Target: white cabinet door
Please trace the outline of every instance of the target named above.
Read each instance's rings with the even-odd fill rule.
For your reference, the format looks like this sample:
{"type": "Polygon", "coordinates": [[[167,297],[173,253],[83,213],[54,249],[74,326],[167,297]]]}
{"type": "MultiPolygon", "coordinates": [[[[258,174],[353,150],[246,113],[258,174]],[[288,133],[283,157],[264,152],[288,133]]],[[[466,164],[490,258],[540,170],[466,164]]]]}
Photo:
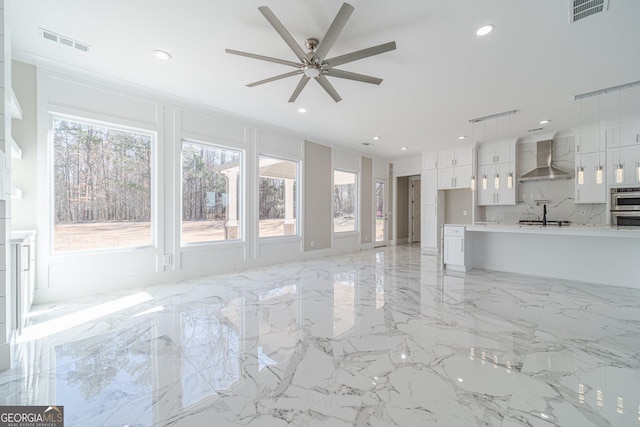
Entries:
{"type": "Polygon", "coordinates": [[[477,191],[477,202],[479,206],[485,206],[494,204],[494,190],[490,183],[490,179],[494,172],[495,168],[494,166],[478,166],[477,191]],[[483,180],[486,176],[486,181],[483,180]]]}
{"type": "Polygon", "coordinates": [[[421,246],[437,250],[438,246],[438,230],[437,209],[437,205],[423,205],[422,208],[423,225],[421,231],[421,246]]]}
{"type": "Polygon", "coordinates": [[[434,169],[423,171],[421,177],[421,196],[422,204],[430,204],[437,205],[437,198],[438,184],[437,186],[438,172],[434,169]]]}
{"type": "Polygon", "coordinates": [[[584,153],[576,156],[576,161],[575,200],[575,204],[588,203],[606,203],[606,186],[603,175],[602,182],[597,183],[597,169],[600,165],[604,167],[604,154],[596,152],[592,153],[584,153]],[[583,174],[582,181],[580,178],[580,168],[583,168],[583,174]]]}
{"type": "Polygon", "coordinates": [[[465,262],[464,255],[464,236],[444,236],[444,264],[450,265],[464,267],[465,262]]]}
{"type": "Polygon", "coordinates": [[[493,186],[496,192],[495,201],[495,205],[516,205],[516,181],[515,172],[513,169],[514,163],[501,163],[496,166],[497,174],[499,178],[499,188],[495,189],[495,181],[493,186]]]}
{"type": "Polygon", "coordinates": [[[640,177],[638,173],[638,167],[640,164],[640,146],[628,146],[614,149],[608,151],[608,163],[607,167],[608,171],[608,178],[607,185],[613,185],[636,184],[640,183],[640,177]],[[618,180],[618,165],[623,165],[622,181],[618,180]]]}
{"type": "Polygon", "coordinates": [[[607,131],[607,148],[614,148],[626,146],[640,146],[640,124],[632,123],[631,124],[627,123],[620,126],[611,126],[607,131]]]}
{"type": "Polygon", "coordinates": [[[453,150],[446,150],[448,151],[444,151],[438,152],[438,168],[444,168],[451,167],[455,166],[455,151],[453,150]]]}
{"type": "Polygon", "coordinates": [[[460,189],[469,188],[471,187],[472,167],[470,164],[468,165],[459,166],[455,167],[454,176],[454,184],[453,188],[460,189]]]}
{"type": "Polygon", "coordinates": [[[451,189],[454,187],[455,173],[455,168],[451,167],[447,167],[445,168],[438,168],[438,189],[442,190],[451,189]]]}
{"type": "Polygon", "coordinates": [[[472,165],[473,155],[473,147],[469,146],[471,147],[467,147],[455,150],[454,157],[455,155],[455,166],[461,166],[472,165]]]}
{"type": "Polygon", "coordinates": [[[478,146],[477,155],[477,161],[478,165],[486,165],[493,164],[496,156],[495,144],[491,144],[483,143],[478,146]]]}
{"type": "Polygon", "coordinates": [[[604,140],[605,136],[603,134],[601,137],[599,131],[595,130],[596,131],[585,132],[577,131],[580,132],[575,138],[576,143],[575,146],[575,150],[576,154],[583,153],[591,153],[600,151],[604,150],[605,145],[604,140]]]}
{"type": "Polygon", "coordinates": [[[500,142],[495,145],[495,158],[494,162],[497,163],[515,162],[516,158],[515,147],[516,149],[514,142],[500,142]]]}
{"type": "Polygon", "coordinates": [[[436,153],[430,153],[426,154],[423,154],[422,159],[422,169],[425,170],[432,170],[437,168],[438,160],[438,154],[436,153]]]}

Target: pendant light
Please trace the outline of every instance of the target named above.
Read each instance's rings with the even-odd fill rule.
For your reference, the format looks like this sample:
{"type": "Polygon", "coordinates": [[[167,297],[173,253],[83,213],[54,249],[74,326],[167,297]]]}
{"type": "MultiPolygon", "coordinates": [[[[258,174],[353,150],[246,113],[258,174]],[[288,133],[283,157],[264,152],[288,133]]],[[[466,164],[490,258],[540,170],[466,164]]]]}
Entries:
{"type": "MultiPolygon", "coordinates": [[[[584,185],[584,168],[581,164],[582,158],[582,153],[580,153],[580,166],[576,166],[577,182],[578,185],[584,185]]],[[[580,149],[582,152],[583,134],[583,101],[581,98],[580,103],[580,144],[577,146],[581,148],[580,149]]]]}
{"type": "Polygon", "coordinates": [[[604,180],[603,173],[603,169],[601,155],[602,151],[600,148],[602,135],[601,132],[601,94],[598,97],[598,165],[595,171],[595,178],[596,184],[603,184],[604,180]]]}

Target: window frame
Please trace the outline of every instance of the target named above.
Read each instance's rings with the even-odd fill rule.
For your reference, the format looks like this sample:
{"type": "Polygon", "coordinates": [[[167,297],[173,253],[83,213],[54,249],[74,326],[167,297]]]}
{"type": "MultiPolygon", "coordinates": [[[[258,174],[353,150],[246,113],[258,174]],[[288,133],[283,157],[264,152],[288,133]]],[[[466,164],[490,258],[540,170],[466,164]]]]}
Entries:
{"type": "Polygon", "coordinates": [[[351,234],[356,234],[360,233],[360,223],[359,216],[360,208],[359,204],[360,192],[360,174],[358,171],[335,167],[334,166],[332,176],[332,198],[331,202],[332,212],[332,234],[340,236],[343,236],[351,234]],[[335,182],[335,176],[336,172],[348,173],[354,175],[355,179],[354,186],[354,198],[353,202],[354,210],[353,214],[354,220],[354,229],[345,231],[335,231],[335,210],[334,195],[336,183],[335,182]]]}
{"type": "Polygon", "coordinates": [[[297,239],[301,238],[301,213],[302,189],[301,185],[302,167],[302,161],[296,159],[288,158],[284,156],[269,154],[265,152],[259,152],[257,156],[256,181],[256,239],[261,240],[292,239],[297,239]],[[291,162],[296,164],[296,193],[294,199],[296,209],[294,210],[296,223],[295,224],[296,230],[295,234],[271,236],[260,236],[260,179],[260,161],[262,157],[267,157],[273,159],[291,162]]]}
{"type": "Polygon", "coordinates": [[[247,239],[246,232],[246,200],[245,196],[246,192],[245,186],[246,166],[246,150],[229,144],[223,141],[215,139],[207,140],[184,135],[178,139],[180,143],[178,148],[179,162],[179,180],[177,192],[177,204],[179,208],[177,212],[177,247],[183,251],[195,248],[201,248],[206,246],[233,245],[244,245],[247,239]],[[237,198],[238,202],[237,221],[239,222],[238,229],[239,235],[237,239],[210,240],[197,242],[184,242],[182,230],[183,216],[183,185],[184,181],[183,168],[183,157],[182,155],[184,143],[196,144],[211,148],[219,149],[238,152],[240,156],[238,164],[239,169],[238,176],[238,191],[237,198]]]}
{"type": "Polygon", "coordinates": [[[142,123],[130,121],[114,117],[93,114],[88,111],[73,110],[62,107],[49,106],[46,112],[47,116],[47,125],[46,174],[48,182],[46,186],[47,192],[46,196],[48,209],[47,216],[48,257],[59,258],[110,253],[151,250],[157,250],[159,246],[159,211],[163,208],[159,206],[158,187],[159,183],[158,176],[158,161],[159,155],[158,132],[142,123]],[[63,251],[55,251],[55,172],[55,157],[54,120],[67,120],[86,125],[104,127],[118,131],[135,133],[147,135],[151,138],[150,148],[151,152],[150,159],[150,217],[151,241],[148,245],[113,247],[63,251]]]}

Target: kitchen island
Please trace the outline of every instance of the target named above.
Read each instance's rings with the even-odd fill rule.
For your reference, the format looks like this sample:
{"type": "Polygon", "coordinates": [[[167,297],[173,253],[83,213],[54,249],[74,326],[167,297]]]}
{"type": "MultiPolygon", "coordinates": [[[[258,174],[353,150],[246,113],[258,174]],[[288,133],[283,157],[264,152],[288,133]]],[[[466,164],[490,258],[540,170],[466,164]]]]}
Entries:
{"type": "Polygon", "coordinates": [[[605,226],[588,226],[572,225],[567,227],[507,225],[488,223],[484,224],[465,225],[465,235],[472,252],[468,258],[472,268],[476,268],[579,281],[591,283],[635,288],[640,289],[640,229],[621,229],[605,226]]]}

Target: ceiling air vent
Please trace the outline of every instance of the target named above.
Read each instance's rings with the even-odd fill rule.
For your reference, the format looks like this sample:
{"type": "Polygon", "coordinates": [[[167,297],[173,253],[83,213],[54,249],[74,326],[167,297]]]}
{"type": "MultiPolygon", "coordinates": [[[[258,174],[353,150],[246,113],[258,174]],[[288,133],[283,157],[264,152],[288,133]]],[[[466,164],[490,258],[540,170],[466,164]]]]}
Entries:
{"type": "Polygon", "coordinates": [[[81,51],[86,52],[89,50],[89,46],[87,44],[79,42],[68,37],[55,33],[51,31],[40,28],[40,33],[43,38],[63,45],[68,47],[75,48],[81,51]]]}
{"type": "Polygon", "coordinates": [[[608,6],[609,0],[570,0],[570,23],[573,23],[592,15],[608,10],[608,6]]]}

